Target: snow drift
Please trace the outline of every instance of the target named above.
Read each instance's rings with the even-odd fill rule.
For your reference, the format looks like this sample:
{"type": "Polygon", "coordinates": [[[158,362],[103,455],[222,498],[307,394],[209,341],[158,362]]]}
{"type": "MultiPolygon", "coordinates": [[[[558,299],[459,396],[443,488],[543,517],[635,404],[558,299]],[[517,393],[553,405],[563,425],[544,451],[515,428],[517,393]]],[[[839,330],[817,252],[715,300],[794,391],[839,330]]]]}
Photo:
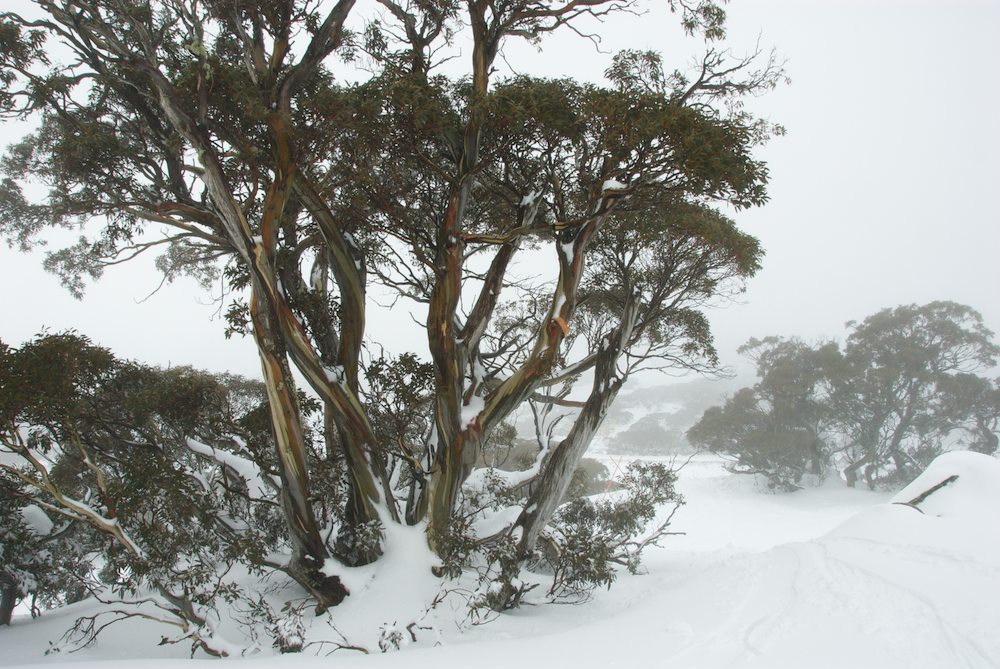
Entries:
{"type": "MultiPolygon", "coordinates": [[[[390,607],[395,598],[413,604],[416,591],[388,574],[371,573],[364,578],[365,597],[350,600],[350,619],[334,619],[352,643],[366,644],[372,655],[339,651],[332,657],[285,656],[248,658],[249,667],[292,665],[433,668],[572,667],[583,669],[616,666],[668,667],[857,668],[991,668],[1000,666],[1000,563],[1000,460],[966,452],[941,455],[917,480],[894,496],[846,489],[837,485],[785,495],[760,495],[745,481],[723,471],[719,461],[703,459],[686,468],[680,481],[688,503],[677,525],[688,533],[647,554],[646,575],[622,579],[587,605],[526,607],[486,625],[457,631],[454,611],[437,610],[420,624],[435,628],[402,651],[383,654],[361,632],[388,614],[367,608],[366,602],[390,607]]],[[[126,669],[143,657],[165,657],[152,643],[156,630],[132,632],[133,644],[119,635],[73,656],[41,656],[49,641],[72,619],[66,612],[34,621],[21,621],[0,633],[0,664],[81,659],[78,669],[106,669],[111,658],[132,658],[110,666],[126,669]]],[[[189,660],[164,660],[162,669],[190,669],[189,660]]]]}

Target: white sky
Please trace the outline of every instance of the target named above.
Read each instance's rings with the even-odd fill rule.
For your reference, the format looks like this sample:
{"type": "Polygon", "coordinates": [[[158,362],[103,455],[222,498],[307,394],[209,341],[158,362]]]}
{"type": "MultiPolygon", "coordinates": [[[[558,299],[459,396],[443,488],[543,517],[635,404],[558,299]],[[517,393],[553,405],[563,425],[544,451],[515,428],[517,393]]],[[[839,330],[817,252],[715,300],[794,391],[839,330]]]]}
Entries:
{"type": "MultiPolygon", "coordinates": [[[[767,252],[763,271],[751,282],[742,302],[711,313],[713,325],[724,363],[739,364],[735,349],[749,337],[776,334],[811,337],[842,335],[843,323],[901,303],[951,299],[978,308],[994,331],[1000,329],[1000,205],[1000,127],[995,120],[1000,104],[996,67],[1000,60],[1000,1],[735,1],[729,8],[729,44],[742,53],[760,39],[785,57],[792,83],[752,103],[753,108],[789,129],[761,152],[771,168],[770,204],[735,216],[741,227],[761,239],[767,252]]],[[[180,364],[259,375],[259,365],[251,342],[223,339],[223,323],[209,297],[191,283],[178,282],[139,304],[160,282],[148,263],[113,268],[77,303],[41,268],[42,254],[23,255],[0,246],[0,281],[6,288],[0,301],[0,339],[15,346],[47,326],[52,331],[74,328],[122,356],[159,364],[180,364]]],[[[566,35],[548,40],[540,53],[528,48],[508,48],[506,56],[517,70],[536,74],[597,79],[610,61],[610,53],[622,48],[651,48],[663,51],[667,67],[682,66],[700,45],[682,39],[660,1],[643,17],[616,16],[604,26],[603,55],[588,42],[566,35]]],[[[398,312],[370,314],[368,333],[395,332],[409,319],[398,312]]],[[[424,349],[421,341],[395,348],[424,349]]],[[[8,127],[0,143],[15,138],[8,127]]]]}

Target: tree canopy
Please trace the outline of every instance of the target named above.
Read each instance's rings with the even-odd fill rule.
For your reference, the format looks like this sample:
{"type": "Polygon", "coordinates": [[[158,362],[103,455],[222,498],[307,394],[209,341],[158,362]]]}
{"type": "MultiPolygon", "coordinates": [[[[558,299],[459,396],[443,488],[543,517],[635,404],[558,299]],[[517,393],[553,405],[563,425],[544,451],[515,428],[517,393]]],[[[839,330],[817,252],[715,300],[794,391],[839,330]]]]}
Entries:
{"type": "Polygon", "coordinates": [[[995,367],[1000,350],[978,312],[965,305],[942,301],[922,305],[905,305],[881,311],[857,323],[847,323],[851,330],[842,347],[836,341],[809,345],[798,340],[773,337],[750,342],[741,349],[757,363],[758,384],[742,389],[721,407],[712,407],[688,433],[690,441],[713,451],[733,455],[736,471],[765,475],[773,488],[797,488],[804,474],[822,475],[834,461],[848,485],[853,486],[862,474],[869,486],[907,484],[945,449],[964,446],[987,454],[997,452],[998,383],[976,373],[995,367]]]}
{"type": "MultiPolygon", "coordinates": [[[[108,588],[116,597],[149,586],[160,600],[167,621],[179,627],[206,621],[206,611],[220,588],[219,576],[237,562],[255,570],[267,565],[267,556],[286,536],[276,504],[267,501],[272,459],[251,456],[262,439],[270,449],[269,425],[254,418],[266,401],[262,384],[235,377],[218,377],[184,367],[164,370],[122,360],[78,334],[42,335],[18,348],[1,347],[0,364],[0,486],[0,535],[4,536],[4,563],[0,576],[5,605],[31,595],[47,605],[69,603],[108,588]]],[[[11,608],[5,606],[0,624],[9,623],[11,608]]]]}

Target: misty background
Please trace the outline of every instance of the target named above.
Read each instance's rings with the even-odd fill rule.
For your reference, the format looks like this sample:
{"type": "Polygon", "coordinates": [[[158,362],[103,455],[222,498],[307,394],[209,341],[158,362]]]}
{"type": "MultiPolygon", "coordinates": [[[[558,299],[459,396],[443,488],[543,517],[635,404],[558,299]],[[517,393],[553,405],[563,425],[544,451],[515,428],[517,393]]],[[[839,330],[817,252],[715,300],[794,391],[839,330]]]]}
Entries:
{"type": "MultiPolygon", "coordinates": [[[[748,338],[776,334],[811,339],[842,336],[845,321],[861,319],[885,307],[943,299],[965,303],[980,311],[991,329],[1000,329],[1000,262],[1000,209],[995,198],[1000,177],[1000,127],[994,122],[1000,96],[995,85],[995,64],[1000,61],[1000,2],[836,1],[773,0],[730,4],[726,46],[736,53],[775,48],[792,82],[752,102],[754,110],[788,129],[758,154],[770,164],[770,203],[759,209],[731,213],[742,229],[760,238],[766,253],[763,269],[736,302],[721,305],[709,313],[722,363],[748,375],[749,367],[735,351],[748,338]]],[[[14,347],[46,328],[51,333],[73,328],[123,356],[158,365],[183,365],[259,377],[259,360],[251,340],[225,339],[219,285],[208,294],[187,278],[163,287],[151,256],[113,267],[77,301],[41,268],[44,249],[26,255],[4,246],[0,250],[0,279],[5,287],[0,338],[14,347]]],[[[660,50],[667,67],[685,68],[704,44],[684,36],[666,14],[665,3],[648,3],[645,16],[619,16],[606,28],[596,24],[600,45],[567,32],[544,40],[541,51],[523,43],[506,49],[503,61],[513,72],[600,80],[614,52],[626,48],[660,50]]],[[[367,329],[398,351],[424,349],[420,329],[413,322],[424,315],[372,308],[367,329]]],[[[19,127],[3,126],[3,145],[18,138],[19,127]]],[[[645,377],[639,383],[647,387],[672,380],[645,377]]]]}

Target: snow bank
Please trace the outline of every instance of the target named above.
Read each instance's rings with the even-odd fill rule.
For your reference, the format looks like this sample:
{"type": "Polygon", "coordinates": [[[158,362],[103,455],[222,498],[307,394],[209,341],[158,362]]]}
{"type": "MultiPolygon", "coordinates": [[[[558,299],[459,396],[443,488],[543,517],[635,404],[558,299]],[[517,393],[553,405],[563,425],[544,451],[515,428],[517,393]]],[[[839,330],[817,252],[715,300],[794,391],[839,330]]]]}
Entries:
{"type": "MultiPolygon", "coordinates": [[[[336,569],[353,594],[331,613],[332,621],[350,642],[368,646],[371,656],[342,650],[327,659],[328,646],[296,656],[245,659],[248,667],[319,669],[331,666],[455,669],[554,666],[593,669],[622,666],[689,668],[887,669],[1000,668],[1000,557],[997,516],[1000,511],[1000,462],[984,456],[959,452],[937,459],[923,475],[894,497],[833,486],[786,495],[759,495],[741,478],[724,472],[719,462],[697,461],[681,472],[681,489],[688,503],[676,517],[683,537],[671,537],[644,559],[645,576],[622,576],[610,591],[600,591],[587,605],[525,607],[482,627],[458,627],[463,613],[446,602],[422,619],[421,613],[440,583],[427,575],[433,562],[419,528],[392,528],[385,560],[356,570],[336,569]],[[420,625],[420,643],[382,655],[372,639],[379,629],[405,631],[411,622],[420,625]],[[904,505],[951,476],[958,477],[913,506],[904,505]]],[[[0,630],[0,664],[71,659],[39,656],[47,641],[63,631],[72,617],[56,612],[57,625],[19,621],[10,630],[0,630]]],[[[111,639],[81,653],[73,669],[128,669],[149,666],[144,657],[165,657],[146,636],[130,645],[111,639]],[[107,663],[124,655],[132,660],[107,663]]],[[[327,617],[309,618],[310,639],[330,629],[327,617]]],[[[162,660],[160,669],[195,669],[189,660],[162,660]]]]}
{"type": "Polygon", "coordinates": [[[916,479],[893,497],[888,504],[877,506],[848,520],[833,532],[831,536],[892,545],[904,549],[936,551],[963,560],[984,560],[1000,558],[1000,522],[996,521],[1000,513],[1000,460],[973,452],[951,452],[940,456],[916,479]]]}
{"type": "Polygon", "coordinates": [[[955,480],[927,496],[918,506],[925,514],[953,518],[983,518],[984,513],[994,517],[1000,509],[1000,460],[986,455],[969,451],[956,451],[943,454],[934,460],[924,473],[892,498],[892,502],[907,503],[939,484],[954,476],[955,480]]]}

